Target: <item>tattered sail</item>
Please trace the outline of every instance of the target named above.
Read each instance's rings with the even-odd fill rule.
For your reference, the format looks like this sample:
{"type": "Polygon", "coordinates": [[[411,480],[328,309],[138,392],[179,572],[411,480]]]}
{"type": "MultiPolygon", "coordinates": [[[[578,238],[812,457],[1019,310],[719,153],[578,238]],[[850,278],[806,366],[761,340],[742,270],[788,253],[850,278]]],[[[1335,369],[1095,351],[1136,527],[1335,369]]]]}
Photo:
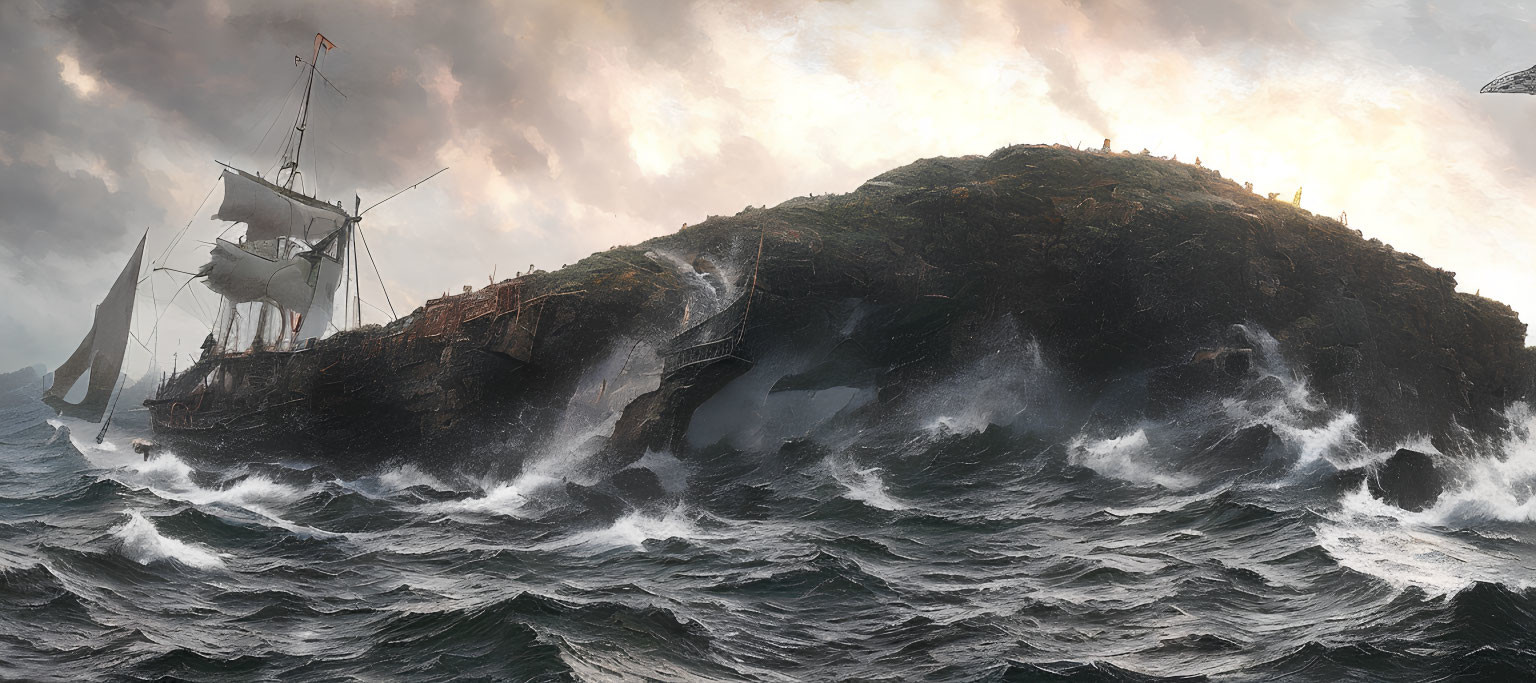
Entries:
{"type": "Polygon", "coordinates": [[[343,209],[284,189],[252,175],[236,170],[226,169],[221,176],[225,187],[224,198],[214,219],[247,224],[246,239],[250,241],[264,241],[286,237],[312,243],[329,235],[345,223],[347,216],[343,209]]]}
{"type": "Polygon", "coordinates": [[[45,393],[42,400],[65,416],[96,422],[100,420],[108,405],[124,361],[146,235],[139,243],[130,261],[121,273],[105,298],[97,307],[92,327],[77,349],[54,373],[53,383],[45,393]],[[66,402],[65,397],[81,377],[88,372],[90,376],[85,397],[77,405],[66,402]]]}
{"type": "Polygon", "coordinates": [[[287,190],[237,169],[226,169],[221,177],[225,185],[225,196],[215,219],[246,223],[246,240],[242,245],[217,239],[209,261],[199,272],[209,288],[233,303],[260,302],[273,305],[298,318],[284,323],[294,327],[294,344],[323,336],[330,322],[334,293],[340,282],[348,243],[350,218],[343,209],[287,190]],[[279,256],[279,237],[310,243],[313,247],[287,258],[279,256]]]}
{"type": "Polygon", "coordinates": [[[300,256],[284,259],[271,259],[260,256],[225,240],[217,240],[211,254],[211,259],[198,274],[207,278],[206,283],[210,289],[236,303],[262,301],[274,304],[282,308],[302,312],[309,307],[313,291],[311,276],[317,265],[311,259],[300,256]]]}

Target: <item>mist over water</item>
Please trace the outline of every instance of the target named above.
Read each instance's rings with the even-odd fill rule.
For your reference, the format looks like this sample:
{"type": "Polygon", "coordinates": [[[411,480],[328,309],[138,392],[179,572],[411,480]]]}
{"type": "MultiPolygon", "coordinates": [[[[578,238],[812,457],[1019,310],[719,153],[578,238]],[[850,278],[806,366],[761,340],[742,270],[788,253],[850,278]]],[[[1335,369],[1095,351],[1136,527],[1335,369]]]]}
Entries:
{"type": "Polygon", "coordinates": [[[606,475],[590,456],[628,400],[656,386],[655,347],[624,339],[583,378],[557,431],[524,454],[518,474],[442,473],[394,463],[353,479],[279,453],[240,453],[241,466],[211,467],[170,452],[145,460],[128,449],[132,425],[91,443],[92,426],[34,419],[33,407],[6,408],[16,432],[0,438],[0,677],[11,679],[552,680],[1118,680],[1202,675],[1224,680],[1530,679],[1536,663],[1536,413],[1522,403],[1508,407],[1511,429],[1470,460],[1436,459],[1450,473],[1445,494],[1420,513],[1391,507],[1342,472],[1385,460],[1358,438],[1357,417],[1321,403],[1261,330],[1246,330],[1259,351],[1239,397],[1197,402],[1157,420],[1119,412],[1115,385],[1088,396],[1054,368],[1048,343],[1003,323],[977,341],[992,351],[892,405],[877,405],[870,384],[810,389],[782,382],[814,364],[810,357],[766,357],[699,409],[678,452],[651,452],[629,468],[650,470],[666,495],[641,507],[608,505],[572,492],[606,475]],[[1203,433],[1237,433],[1258,424],[1278,437],[1261,452],[1237,463],[1202,458],[1195,444],[1203,433]]]}

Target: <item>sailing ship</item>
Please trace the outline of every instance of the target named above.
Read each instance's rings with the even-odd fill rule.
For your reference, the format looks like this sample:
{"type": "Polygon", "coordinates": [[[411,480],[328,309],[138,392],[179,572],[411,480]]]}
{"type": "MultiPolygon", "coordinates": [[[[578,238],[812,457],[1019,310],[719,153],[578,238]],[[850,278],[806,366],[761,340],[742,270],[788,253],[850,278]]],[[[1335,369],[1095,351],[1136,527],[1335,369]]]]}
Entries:
{"type": "MultiPolygon", "coordinates": [[[[383,325],[362,325],[358,254],[368,246],[360,226],[365,210],[355,194],[351,211],[295,189],[311,94],[319,73],[316,63],[333,44],[317,33],[313,56],[307,63],[309,83],[275,175],[269,179],[224,163],[218,179],[225,193],[213,218],[242,229],[233,239],[215,238],[207,260],[178,292],[194,280],[221,298],[195,363],[161,378],[152,398],[143,401],[158,441],[197,457],[245,457],[254,448],[274,447],[322,456],[336,464],[365,464],[385,453],[425,452],[439,458],[526,436],[531,422],[559,416],[569,387],[563,378],[581,365],[558,335],[580,310],[566,303],[586,292],[563,279],[530,273],[427,301],[411,313],[383,325]]],[[[78,349],[58,370],[44,400],[65,416],[111,424],[113,389],[123,364],[144,253],[144,239],[96,312],[96,322],[78,349]],[[65,397],[87,371],[91,376],[85,398],[72,404],[65,397]]],[[[721,311],[679,335],[663,351],[665,380],[682,387],[705,368],[740,357],[756,278],[755,266],[752,287],[721,311]]],[[[425,180],[383,199],[388,201],[425,180]]]]}
{"type": "MultiPolygon", "coordinates": [[[[215,238],[207,263],[190,275],[220,297],[220,309],[194,366],[162,380],[153,398],[145,402],[157,430],[210,430],[226,425],[244,408],[264,403],[264,396],[250,395],[252,380],[282,371],[291,355],[301,352],[329,333],[346,328],[348,320],[333,320],[337,292],[345,278],[355,275],[360,199],[355,196],[352,212],[294,189],[301,176],[300,164],[316,77],[325,80],[318,67],[321,57],[336,45],[317,32],[311,59],[294,58],[307,69],[307,82],[291,134],[286,141],[276,175],[271,179],[220,162],[223,199],[212,219],[243,226],[243,232],[232,239],[215,238]]],[[[96,311],[93,325],[74,353],[55,372],[42,400],[61,415],[90,422],[110,424],[113,394],[123,368],[148,234],[146,230],[129,261],[96,311]],[[89,378],[83,399],[71,403],[66,396],[87,373],[89,378]]],[[[361,325],[360,309],[353,320],[361,325]]]]}

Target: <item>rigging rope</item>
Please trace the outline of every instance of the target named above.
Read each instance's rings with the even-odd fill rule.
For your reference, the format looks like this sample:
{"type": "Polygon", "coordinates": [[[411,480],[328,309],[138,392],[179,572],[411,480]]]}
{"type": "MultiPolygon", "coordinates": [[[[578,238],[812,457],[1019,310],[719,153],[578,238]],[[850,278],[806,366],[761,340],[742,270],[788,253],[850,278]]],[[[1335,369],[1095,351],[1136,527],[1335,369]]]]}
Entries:
{"type": "Polygon", "coordinates": [[[374,269],[389,307],[392,320],[398,319],[389,296],[381,274],[371,254],[371,250],[366,242],[366,238],[362,232],[359,224],[356,228],[361,241],[374,269]]]}
{"type": "MultiPolygon", "coordinates": [[[[293,93],[304,74],[301,71],[295,78],[289,89],[285,95],[281,104],[277,111],[272,116],[272,120],[267,129],[256,145],[253,146],[250,153],[254,156],[258,153],[260,148],[275,127],[276,122],[282,118],[282,114],[286,109],[292,98],[293,93]]],[[[257,122],[259,125],[259,118],[257,122]]]]}
{"type": "Polygon", "coordinates": [[[213,183],[203,199],[198,206],[192,213],[192,215],[183,227],[166,246],[159,257],[151,262],[152,267],[157,263],[163,264],[165,259],[173,248],[177,245],[190,227],[191,223],[195,221],[196,217],[219,184],[219,180],[215,179],[213,183]]]}

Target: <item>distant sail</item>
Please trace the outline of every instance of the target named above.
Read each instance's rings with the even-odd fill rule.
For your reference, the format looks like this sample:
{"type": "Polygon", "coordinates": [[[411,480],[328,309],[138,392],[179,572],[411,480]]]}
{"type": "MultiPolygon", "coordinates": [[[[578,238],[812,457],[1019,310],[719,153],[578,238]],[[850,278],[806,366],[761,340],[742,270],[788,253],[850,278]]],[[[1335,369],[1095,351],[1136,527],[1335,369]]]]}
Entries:
{"type": "Polygon", "coordinates": [[[130,261],[120,274],[105,298],[97,307],[92,328],[76,350],[54,373],[53,383],[44,394],[42,401],[66,416],[96,422],[100,420],[108,405],[124,361],[146,235],[139,243],[130,261]],[[77,404],[66,403],[65,397],[85,372],[90,374],[86,396],[77,404]]]}
{"type": "Polygon", "coordinates": [[[286,237],[312,243],[329,235],[345,223],[347,216],[343,209],[284,189],[247,173],[226,169],[221,176],[225,187],[224,199],[214,219],[247,224],[246,235],[247,241],[263,241],[286,237]]]}

